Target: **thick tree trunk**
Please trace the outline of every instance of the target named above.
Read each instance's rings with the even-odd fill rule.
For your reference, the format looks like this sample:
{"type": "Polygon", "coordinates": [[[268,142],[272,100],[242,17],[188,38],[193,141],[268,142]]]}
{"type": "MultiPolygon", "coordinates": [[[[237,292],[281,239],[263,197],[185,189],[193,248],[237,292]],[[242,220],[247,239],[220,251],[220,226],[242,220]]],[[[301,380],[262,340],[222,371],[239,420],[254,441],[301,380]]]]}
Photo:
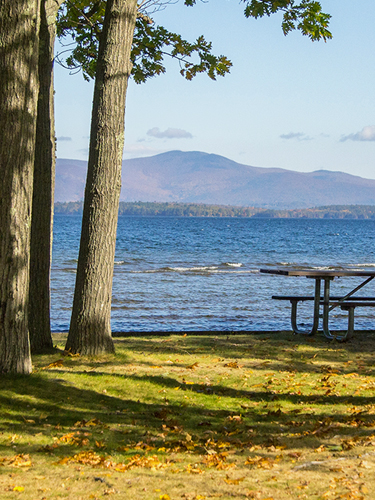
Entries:
{"type": "Polygon", "coordinates": [[[34,176],[34,182],[32,210],[30,263],[29,320],[30,343],[32,353],[40,353],[53,347],[50,325],[50,272],[52,249],[53,206],[54,198],[55,158],[54,90],[53,81],[54,46],[56,31],[56,15],[62,0],[42,0],[41,5],[41,22],[39,38],[39,92],[37,114],[37,125],[35,151],[34,176]]]}
{"type": "Polygon", "coordinates": [[[0,373],[31,373],[31,364],[28,325],[29,258],[30,240],[31,210],[38,87],[38,60],[39,0],[0,0],[0,123],[1,127],[0,156],[1,181],[0,186],[0,373]]]}
{"type": "Polygon", "coordinates": [[[110,319],[113,270],[115,250],[119,198],[121,185],[121,171],[124,140],[124,120],[126,91],[131,69],[130,57],[136,18],[137,0],[107,0],[103,31],[100,41],[93,103],[88,170],[86,185],[79,256],[71,324],[66,349],[83,354],[99,354],[103,352],[115,352],[111,334],[110,319]]]}

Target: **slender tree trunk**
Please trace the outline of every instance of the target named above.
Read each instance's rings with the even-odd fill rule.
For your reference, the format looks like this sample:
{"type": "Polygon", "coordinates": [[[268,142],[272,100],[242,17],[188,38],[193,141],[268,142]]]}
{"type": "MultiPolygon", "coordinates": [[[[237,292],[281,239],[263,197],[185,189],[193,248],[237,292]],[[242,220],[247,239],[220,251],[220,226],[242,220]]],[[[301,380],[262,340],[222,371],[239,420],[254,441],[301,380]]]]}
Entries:
{"type": "Polygon", "coordinates": [[[32,207],[30,266],[29,319],[30,344],[32,353],[40,353],[53,347],[50,325],[50,273],[52,250],[52,238],[55,168],[55,139],[54,106],[53,70],[54,56],[54,45],[56,34],[56,15],[59,7],[63,0],[41,0],[41,22],[39,38],[39,90],[37,114],[37,125],[35,151],[33,199],[32,207]]]}
{"type": "Polygon", "coordinates": [[[124,122],[126,91],[131,69],[130,57],[136,18],[137,0],[107,0],[105,18],[99,48],[93,103],[89,156],[77,274],[71,322],[66,349],[83,354],[99,354],[103,352],[114,352],[110,323],[112,284],[118,214],[118,208],[121,185],[121,171],[124,140],[124,122]]]}
{"type": "Polygon", "coordinates": [[[0,191],[0,373],[31,373],[31,364],[28,325],[29,258],[30,240],[31,208],[38,87],[38,44],[40,0],[0,0],[0,121],[1,129],[0,152],[0,170],[1,174],[0,191]]]}

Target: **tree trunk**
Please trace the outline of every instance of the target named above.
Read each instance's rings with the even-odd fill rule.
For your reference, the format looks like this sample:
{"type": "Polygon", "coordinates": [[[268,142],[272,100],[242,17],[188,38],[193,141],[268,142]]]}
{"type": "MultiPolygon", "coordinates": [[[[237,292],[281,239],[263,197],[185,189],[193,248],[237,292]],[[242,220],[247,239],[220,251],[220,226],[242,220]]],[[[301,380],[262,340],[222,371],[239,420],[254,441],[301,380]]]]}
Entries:
{"type": "Polygon", "coordinates": [[[32,196],[34,155],[38,88],[38,64],[39,0],[0,0],[0,122],[1,126],[0,155],[1,180],[0,187],[0,373],[31,373],[31,364],[28,325],[29,255],[30,245],[31,204],[32,196]]]}
{"type": "Polygon", "coordinates": [[[32,207],[30,266],[29,317],[29,325],[31,353],[40,353],[53,347],[50,325],[50,273],[52,250],[53,205],[54,200],[55,154],[54,96],[53,77],[54,47],[56,32],[56,16],[59,6],[63,0],[46,0],[41,2],[41,22],[39,38],[39,90],[37,114],[37,126],[35,150],[34,175],[34,183],[32,207]]]}
{"type": "Polygon", "coordinates": [[[79,256],[71,322],[66,349],[76,353],[93,355],[105,352],[114,352],[110,323],[112,284],[121,179],[122,158],[124,142],[124,122],[126,91],[131,69],[130,57],[136,18],[137,0],[107,0],[104,24],[100,41],[94,92],[89,155],[79,256]]]}

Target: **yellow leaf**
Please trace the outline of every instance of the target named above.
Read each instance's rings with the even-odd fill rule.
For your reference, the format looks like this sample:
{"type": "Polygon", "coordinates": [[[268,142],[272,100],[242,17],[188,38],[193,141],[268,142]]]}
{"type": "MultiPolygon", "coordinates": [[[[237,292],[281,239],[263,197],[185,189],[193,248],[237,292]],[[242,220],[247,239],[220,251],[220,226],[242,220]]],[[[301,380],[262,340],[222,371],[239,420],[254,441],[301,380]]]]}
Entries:
{"type": "Polygon", "coordinates": [[[363,460],[359,463],[359,467],[368,469],[372,468],[372,465],[368,462],[363,460]]]}
{"type": "Polygon", "coordinates": [[[26,419],[23,417],[25,423],[28,424],[35,424],[35,420],[31,419],[26,419]]]}
{"type": "Polygon", "coordinates": [[[24,487],[19,486],[15,486],[13,489],[13,491],[22,492],[24,491],[24,487]]]}
{"type": "Polygon", "coordinates": [[[183,384],[188,385],[193,385],[194,383],[195,382],[187,381],[184,379],[182,381],[183,384]]]}
{"type": "Polygon", "coordinates": [[[228,484],[237,485],[241,482],[244,481],[245,477],[234,479],[230,479],[227,475],[227,478],[223,480],[228,484]]]}
{"type": "Polygon", "coordinates": [[[75,357],[79,357],[80,355],[79,353],[73,354],[71,351],[71,349],[67,350],[64,350],[63,353],[64,356],[75,357]]]}
{"type": "Polygon", "coordinates": [[[236,362],[231,362],[224,364],[224,367],[237,368],[239,368],[238,362],[234,361],[236,362]]]}
{"type": "Polygon", "coordinates": [[[196,361],[195,363],[191,365],[186,367],[188,369],[194,370],[198,365],[198,364],[196,361]]]}
{"type": "Polygon", "coordinates": [[[161,500],[170,500],[170,498],[168,494],[162,494],[164,495],[160,495],[159,498],[161,500]]]}
{"type": "Polygon", "coordinates": [[[42,368],[42,370],[44,370],[59,367],[63,366],[63,359],[60,359],[42,368]]]}
{"type": "Polygon", "coordinates": [[[323,445],[321,445],[313,451],[317,452],[315,453],[320,453],[324,451],[325,451],[326,447],[325,449],[325,445],[321,444],[323,445]]]}
{"type": "Polygon", "coordinates": [[[103,495],[109,495],[117,493],[117,490],[115,488],[111,488],[109,489],[105,489],[103,493],[103,495]]]}
{"type": "Polygon", "coordinates": [[[16,457],[11,458],[9,464],[13,467],[30,467],[32,464],[29,455],[25,455],[22,454],[18,455],[14,456],[16,457]]]}

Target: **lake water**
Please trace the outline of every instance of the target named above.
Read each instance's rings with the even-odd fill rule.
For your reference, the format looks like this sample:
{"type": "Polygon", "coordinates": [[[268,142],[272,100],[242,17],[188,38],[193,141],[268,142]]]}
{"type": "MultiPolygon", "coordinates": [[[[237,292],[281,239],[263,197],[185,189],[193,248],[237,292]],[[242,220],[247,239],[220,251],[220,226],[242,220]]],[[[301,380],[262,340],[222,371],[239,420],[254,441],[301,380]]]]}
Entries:
{"type": "MultiPolygon", "coordinates": [[[[222,218],[127,217],[119,217],[113,287],[112,331],[186,331],[205,330],[224,331],[290,329],[290,303],[270,300],[272,294],[298,294],[313,293],[314,283],[312,279],[264,275],[258,273],[261,267],[295,267],[368,269],[375,267],[375,220],[256,219],[222,218]]],[[[53,331],[68,331],[72,305],[81,221],[80,216],[55,216],[53,255],[51,278],[51,318],[53,331]]],[[[331,289],[333,294],[341,295],[361,282],[361,278],[334,279],[331,289]]],[[[370,308],[356,312],[356,328],[374,328],[374,317],[370,308]]],[[[346,326],[346,314],[339,311],[332,315],[332,328],[341,328],[346,326]]],[[[311,303],[301,307],[301,321],[307,322],[311,312],[311,303]]],[[[370,284],[362,290],[363,295],[375,295],[374,284],[370,284]]]]}

